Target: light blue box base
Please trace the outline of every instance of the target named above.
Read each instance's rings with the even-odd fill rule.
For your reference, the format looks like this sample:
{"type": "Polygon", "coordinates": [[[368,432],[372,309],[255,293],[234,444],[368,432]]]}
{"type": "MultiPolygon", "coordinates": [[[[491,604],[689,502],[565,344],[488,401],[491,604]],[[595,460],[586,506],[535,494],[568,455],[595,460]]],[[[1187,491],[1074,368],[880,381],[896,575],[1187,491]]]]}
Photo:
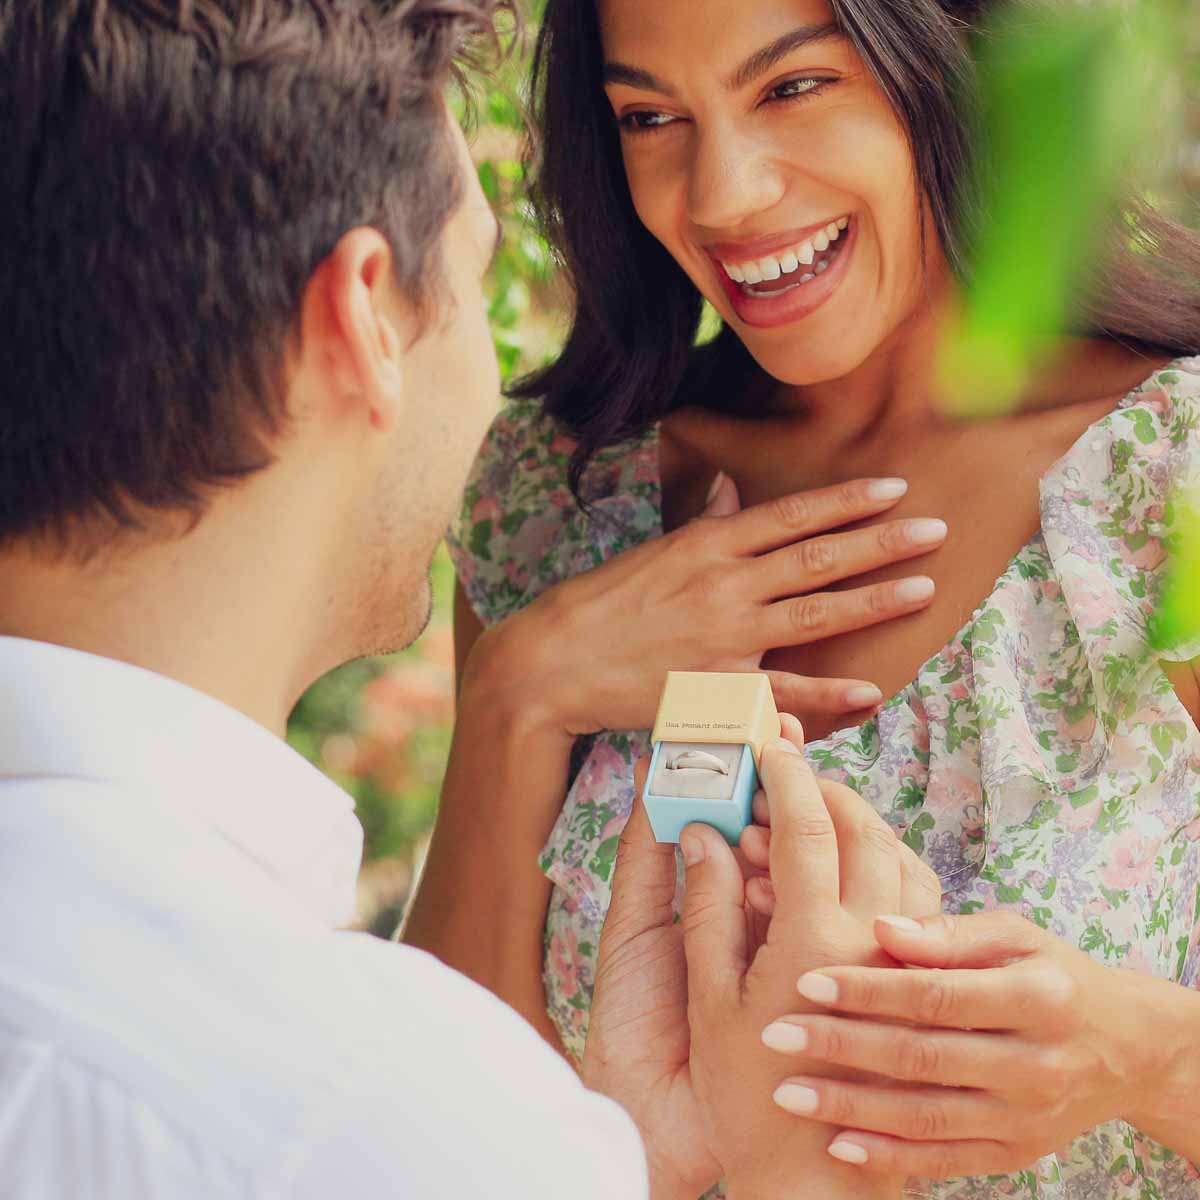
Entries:
{"type": "Polygon", "coordinates": [[[730,845],[737,846],[741,832],[751,821],[752,800],[759,784],[751,748],[744,744],[732,798],[725,800],[653,795],[649,789],[657,767],[663,743],[655,743],[643,800],[656,840],[661,843],[678,843],[680,834],[687,825],[696,822],[707,824],[718,830],[730,845]]]}

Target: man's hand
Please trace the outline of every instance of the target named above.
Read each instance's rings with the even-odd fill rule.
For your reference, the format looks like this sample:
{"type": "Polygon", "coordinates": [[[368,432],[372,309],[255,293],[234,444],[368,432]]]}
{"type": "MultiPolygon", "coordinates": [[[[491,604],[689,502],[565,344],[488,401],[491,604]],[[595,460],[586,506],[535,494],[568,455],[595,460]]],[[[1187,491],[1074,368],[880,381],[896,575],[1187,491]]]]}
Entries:
{"type": "MultiPolygon", "coordinates": [[[[795,742],[768,747],[763,765],[772,826],[769,852],[775,910],[768,925],[747,901],[744,865],[713,829],[691,825],[683,837],[688,883],[682,923],[674,922],[675,847],[656,844],[639,802],[623,835],[608,920],[600,944],[598,976],[583,1074],[585,1083],[620,1100],[638,1123],[647,1144],[656,1200],[695,1197],[723,1173],[735,1200],[791,1195],[799,1183],[825,1198],[898,1196],[900,1179],[863,1176],[824,1153],[835,1131],[798,1120],[771,1100],[786,1075],[785,1063],[763,1043],[763,1028],[795,1007],[797,977],[808,969],[835,964],[891,964],[873,937],[872,917],[906,907],[900,843],[872,810],[846,789],[818,784],[798,750],[800,724],[785,716],[784,730],[795,742]],[[840,813],[841,845],[822,790],[828,791],[840,813]]],[[[927,915],[930,902],[926,893],[917,915],[927,915]]]]}

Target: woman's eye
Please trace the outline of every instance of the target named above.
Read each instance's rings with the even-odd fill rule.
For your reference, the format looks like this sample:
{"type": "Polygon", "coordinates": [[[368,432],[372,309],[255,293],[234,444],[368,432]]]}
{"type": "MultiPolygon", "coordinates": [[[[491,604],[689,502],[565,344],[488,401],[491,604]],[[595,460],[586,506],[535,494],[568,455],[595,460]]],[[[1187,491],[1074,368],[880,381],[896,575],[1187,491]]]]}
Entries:
{"type": "Polygon", "coordinates": [[[797,77],[783,82],[771,90],[768,99],[788,100],[804,97],[814,94],[827,85],[831,85],[834,80],[809,77],[797,77]]]}
{"type": "Polygon", "coordinates": [[[636,111],[627,114],[618,119],[618,124],[622,131],[633,134],[653,132],[674,122],[676,118],[666,113],[651,111],[636,111]]]}

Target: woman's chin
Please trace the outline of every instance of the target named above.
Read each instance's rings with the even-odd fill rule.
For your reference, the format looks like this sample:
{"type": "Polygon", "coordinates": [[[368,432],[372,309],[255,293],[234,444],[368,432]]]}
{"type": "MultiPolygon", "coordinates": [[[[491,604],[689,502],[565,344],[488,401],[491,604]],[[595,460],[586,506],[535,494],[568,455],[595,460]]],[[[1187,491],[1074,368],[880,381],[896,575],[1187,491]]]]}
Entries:
{"type": "Polygon", "coordinates": [[[809,344],[807,339],[797,339],[794,344],[786,346],[771,346],[755,345],[751,339],[743,339],[743,344],[762,370],[782,384],[796,387],[815,386],[847,377],[869,357],[870,350],[848,345],[815,347],[809,344]]]}

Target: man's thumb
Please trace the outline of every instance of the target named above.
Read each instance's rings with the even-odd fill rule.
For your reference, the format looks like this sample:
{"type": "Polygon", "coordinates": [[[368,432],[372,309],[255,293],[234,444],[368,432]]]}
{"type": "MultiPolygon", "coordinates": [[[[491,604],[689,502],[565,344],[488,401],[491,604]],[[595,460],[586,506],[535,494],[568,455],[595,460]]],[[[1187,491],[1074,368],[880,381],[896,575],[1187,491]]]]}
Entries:
{"type": "Polygon", "coordinates": [[[686,866],[686,885],[682,915],[690,994],[695,1001],[699,992],[708,994],[714,989],[738,989],[747,967],[748,951],[745,906],[745,889],[743,873],[731,849],[718,832],[705,825],[691,824],[682,832],[680,843],[686,866]]]}
{"type": "Polygon", "coordinates": [[[701,517],[721,517],[733,515],[740,511],[741,506],[737,486],[730,477],[721,470],[713,481],[701,517]]]}

